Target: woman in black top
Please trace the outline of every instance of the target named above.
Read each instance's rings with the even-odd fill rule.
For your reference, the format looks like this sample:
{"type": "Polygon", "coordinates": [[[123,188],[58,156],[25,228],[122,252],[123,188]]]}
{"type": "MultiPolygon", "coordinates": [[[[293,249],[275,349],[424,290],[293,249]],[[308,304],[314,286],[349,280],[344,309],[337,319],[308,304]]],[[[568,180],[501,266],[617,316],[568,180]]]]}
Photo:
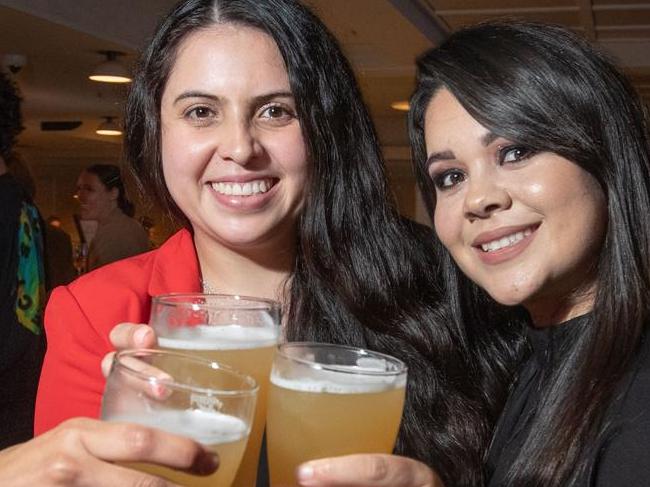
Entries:
{"type": "MultiPolygon", "coordinates": [[[[485,486],[641,486],[650,485],[650,363],[647,327],[650,315],[650,152],[643,106],[629,82],[600,52],[562,27],[519,22],[493,22],[462,30],[420,58],[417,89],[412,99],[410,122],[416,172],[438,235],[444,275],[457,319],[464,321],[469,329],[491,325],[486,308],[496,303],[524,308],[530,317],[525,339],[515,339],[503,354],[484,354],[481,340],[472,342],[477,365],[512,370],[511,390],[490,444],[485,444],[485,486]]],[[[441,485],[426,466],[397,457],[358,456],[305,464],[299,474],[303,485],[365,485],[420,486],[441,485]]],[[[480,386],[486,396],[499,395],[503,384],[487,375],[480,386]]]]}

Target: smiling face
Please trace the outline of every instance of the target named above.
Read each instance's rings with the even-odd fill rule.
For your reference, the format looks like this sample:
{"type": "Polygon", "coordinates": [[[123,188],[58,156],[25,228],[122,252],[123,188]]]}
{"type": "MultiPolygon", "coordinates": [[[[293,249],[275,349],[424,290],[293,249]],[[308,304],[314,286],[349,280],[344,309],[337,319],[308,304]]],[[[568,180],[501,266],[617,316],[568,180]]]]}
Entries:
{"type": "Polygon", "coordinates": [[[523,304],[530,312],[537,325],[557,323],[589,311],[593,302],[593,271],[604,236],[607,218],[605,197],[596,180],[576,164],[553,153],[534,151],[493,134],[472,118],[452,94],[443,88],[434,95],[425,113],[425,139],[428,158],[428,172],[436,186],[435,229],[440,239],[464,273],[490,294],[498,302],[508,305],[523,304]]]}
{"type": "Polygon", "coordinates": [[[167,187],[175,202],[191,223],[196,238],[215,241],[232,248],[274,244],[285,245],[295,237],[296,221],[301,209],[308,177],[308,164],[306,150],[284,62],[272,38],[257,29],[226,24],[193,32],[181,43],[162,97],[161,110],[163,171],[167,187]]]}
{"type": "Polygon", "coordinates": [[[101,221],[106,218],[117,205],[117,200],[119,193],[117,188],[107,189],[96,174],[85,171],[82,171],[77,182],[77,186],[76,197],[80,205],[80,215],[83,220],[94,220],[101,221]]]}

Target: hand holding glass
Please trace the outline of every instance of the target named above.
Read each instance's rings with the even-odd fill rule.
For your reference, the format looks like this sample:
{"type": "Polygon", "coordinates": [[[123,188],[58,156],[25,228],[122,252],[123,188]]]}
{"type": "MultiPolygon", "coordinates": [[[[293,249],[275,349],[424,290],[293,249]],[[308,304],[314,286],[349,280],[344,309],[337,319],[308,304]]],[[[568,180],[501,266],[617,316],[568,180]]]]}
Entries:
{"type": "Polygon", "coordinates": [[[390,356],[357,348],[335,345],[311,343],[287,343],[279,346],[273,364],[267,418],[267,432],[271,486],[295,486],[295,469],[303,462],[319,458],[359,453],[390,453],[393,449],[400,423],[404,402],[407,370],[402,362],[390,356]]]}
{"type": "Polygon", "coordinates": [[[211,361],[167,351],[155,350],[126,350],[116,354],[107,381],[102,402],[101,416],[103,420],[137,423],[194,439],[218,454],[220,466],[212,475],[204,477],[192,475],[165,467],[149,464],[127,464],[127,466],[168,479],[180,485],[195,487],[230,486],[240,463],[251,428],[258,386],[253,379],[230,368],[211,361]]]}

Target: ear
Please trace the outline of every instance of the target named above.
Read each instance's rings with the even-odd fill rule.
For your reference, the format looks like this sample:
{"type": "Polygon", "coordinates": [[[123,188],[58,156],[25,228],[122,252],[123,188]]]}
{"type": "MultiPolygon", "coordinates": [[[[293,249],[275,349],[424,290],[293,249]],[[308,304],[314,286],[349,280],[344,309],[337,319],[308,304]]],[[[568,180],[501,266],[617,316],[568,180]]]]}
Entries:
{"type": "Polygon", "coordinates": [[[109,192],[111,201],[112,200],[117,200],[119,196],[119,189],[114,187],[109,192]]]}

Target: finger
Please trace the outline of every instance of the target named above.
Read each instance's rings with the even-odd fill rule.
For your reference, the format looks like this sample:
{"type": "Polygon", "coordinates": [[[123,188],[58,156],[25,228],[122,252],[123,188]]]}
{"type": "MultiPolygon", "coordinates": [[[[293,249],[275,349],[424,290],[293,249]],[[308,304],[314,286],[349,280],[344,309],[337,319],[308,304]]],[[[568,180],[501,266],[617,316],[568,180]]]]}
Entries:
{"type": "Polygon", "coordinates": [[[115,352],[111,352],[107,354],[106,354],[104,358],[102,360],[101,365],[102,373],[104,377],[108,377],[109,374],[111,369],[115,354],[115,352]]]}
{"type": "Polygon", "coordinates": [[[37,485],[61,485],[79,487],[137,487],[141,486],[156,487],[178,487],[174,483],[159,477],[127,467],[101,461],[89,455],[83,458],[59,454],[49,461],[43,478],[39,478],[37,485]]]}
{"type": "Polygon", "coordinates": [[[141,462],[158,464],[200,475],[206,475],[215,471],[219,464],[217,455],[198,443],[188,438],[172,434],[158,429],[130,423],[115,423],[86,420],[87,424],[83,425],[80,434],[80,439],[84,448],[93,456],[109,462],[141,462]]]}
{"type": "Polygon", "coordinates": [[[113,328],[109,334],[109,338],[114,347],[118,350],[132,348],[154,348],[158,345],[155,333],[151,327],[145,324],[125,323],[120,323],[113,328]]]}
{"type": "Polygon", "coordinates": [[[297,478],[300,486],[357,487],[443,487],[442,483],[427,465],[408,458],[393,455],[375,454],[358,454],[312,461],[301,465],[297,472],[297,478]]]}

